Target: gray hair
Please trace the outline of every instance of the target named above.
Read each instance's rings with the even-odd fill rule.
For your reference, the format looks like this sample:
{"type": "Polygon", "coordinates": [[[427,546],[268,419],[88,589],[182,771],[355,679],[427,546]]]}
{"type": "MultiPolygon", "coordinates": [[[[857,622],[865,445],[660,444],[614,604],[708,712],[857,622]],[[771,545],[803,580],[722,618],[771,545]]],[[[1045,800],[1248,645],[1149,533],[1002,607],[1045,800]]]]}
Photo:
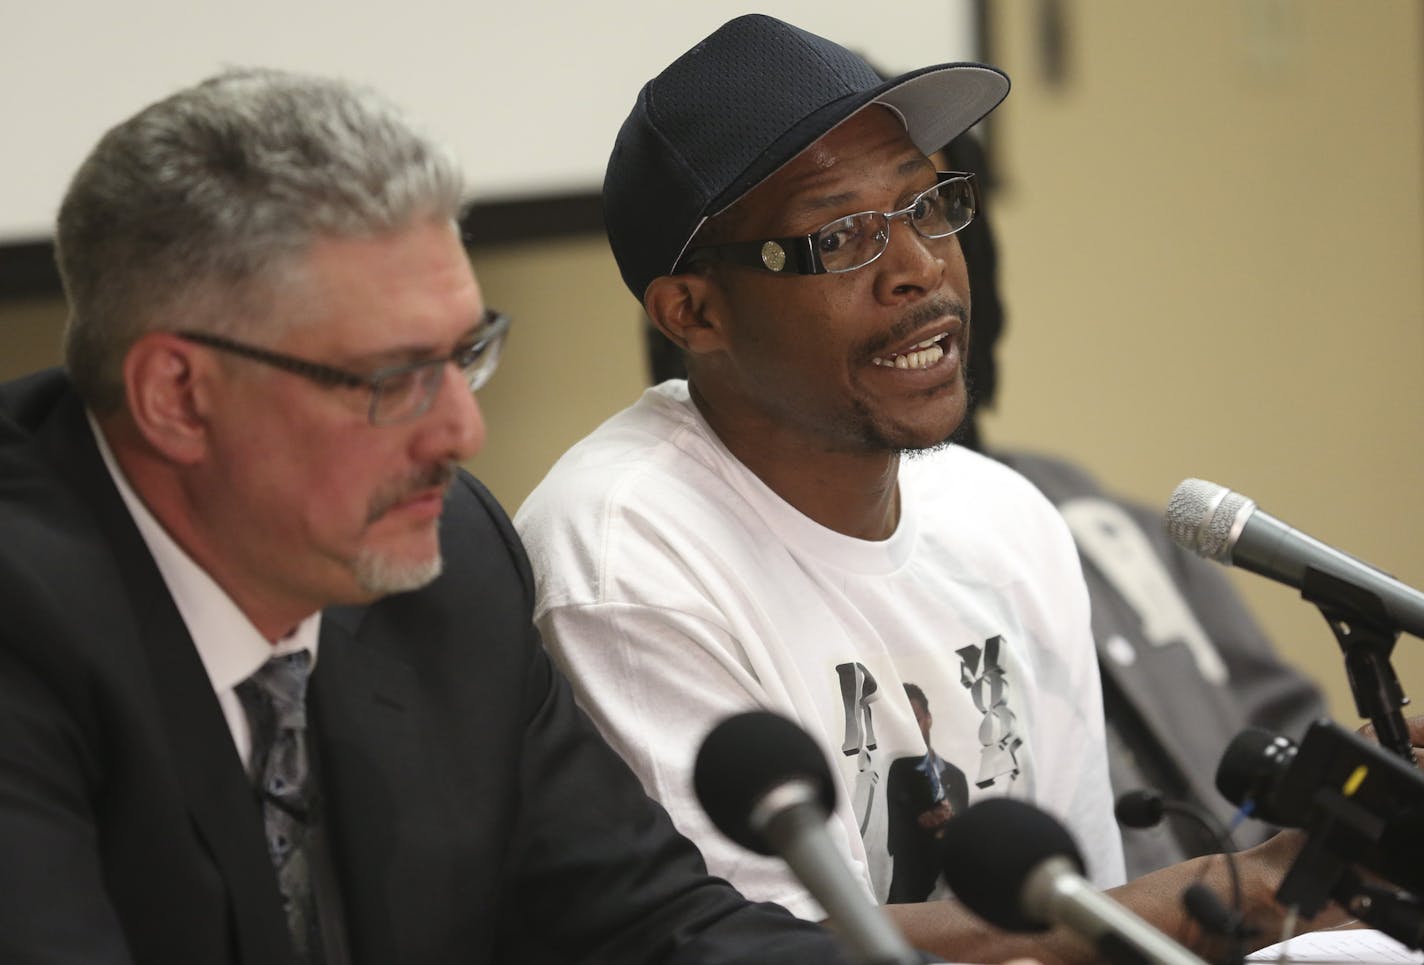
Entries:
{"type": "Polygon", "coordinates": [[[262,320],[264,305],[300,256],[321,238],[375,237],[426,220],[455,219],[464,198],[464,179],[451,154],[414,131],[392,106],[373,92],[338,81],[269,70],[245,69],[223,73],[152,105],[108,132],[78,170],[61,205],[57,229],[57,259],[71,310],[64,341],[67,368],[80,394],[99,412],[123,405],[123,358],[134,341],[148,331],[190,328],[229,334],[240,326],[280,326],[285,320],[262,320]]]}

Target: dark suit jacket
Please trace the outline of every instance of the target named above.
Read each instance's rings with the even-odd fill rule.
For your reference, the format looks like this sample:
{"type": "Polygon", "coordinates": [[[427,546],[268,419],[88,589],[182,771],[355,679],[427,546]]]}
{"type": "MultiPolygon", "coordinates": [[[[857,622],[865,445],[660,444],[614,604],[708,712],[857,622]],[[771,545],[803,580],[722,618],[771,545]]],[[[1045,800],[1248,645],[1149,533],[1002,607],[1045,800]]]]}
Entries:
{"type": "MultiPolygon", "coordinates": [[[[894,859],[888,903],[921,902],[928,897],[940,875],[943,864],[939,838],[934,829],[927,830],[918,825],[918,816],[935,805],[933,790],[927,775],[918,768],[924,757],[902,757],[892,761],[887,777],[887,851],[894,859]]],[[[945,796],[954,814],[961,814],[968,806],[968,780],[961,770],[940,758],[939,776],[945,796]]]]}
{"type": "MultiPolygon", "coordinates": [[[[427,589],[323,614],[319,662],[312,679],[311,717],[355,963],[838,960],[828,934],[769,907],[747,905],[730,887],[706,875],[700,858],[581,716],[530,625],[532,582],[524,553],[506,517],[479,483],[463,474],[451,492],[442,526],[446,573],[427,589]]],[[[256,804],[209,681],[158,570],[102,464],[75,394],[62,374],[44,372],[0,389],[0,962],[282,965],[291,956],[256,804]]]]}

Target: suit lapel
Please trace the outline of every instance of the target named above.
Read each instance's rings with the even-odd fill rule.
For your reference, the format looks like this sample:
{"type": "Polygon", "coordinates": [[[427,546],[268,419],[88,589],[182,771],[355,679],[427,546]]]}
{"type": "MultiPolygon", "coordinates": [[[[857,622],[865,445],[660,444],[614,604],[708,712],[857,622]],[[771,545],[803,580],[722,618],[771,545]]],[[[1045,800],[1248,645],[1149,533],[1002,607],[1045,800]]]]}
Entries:
{"type": "Polygon", "coordinates": [[[288,962],[290,946],[275,877],[269,861],[260,813],[253,788],[241,766],[227,724],[218,705],[209,680],[174,605],[165,595],[140,617],[140,627],[165,724],[196,831],[205,842],[230,889],[232,905],[244,962],[288,962]]]}
{"type": "Polygon", "coordinates": [[[243,962],[290,963],[290,947],[276,883],[267,855],[260,813],[210,681],[180,615],[147,548],[110,477],[90,433],[78,397],[69,392],[40,436],[54,466],[71,481],[93,511],[119,562],[155,693],[163,731],[168,737],[176,771],[196,831],[229,888],[234,922],[243,962]]]}
{"type": "Polygon", "coordinates": [[[368,608],[335,608],[324,611],[317,665],[312,678],[312,717],[332,851],[341,887],[348,933],[355,962],[399,961],[403,950],[420,947],[422,884],[406,879],[413,866],[406,848],[409,822],[426,822],[426,829],[441,826],[426,815],[443,800],[425,764],[419,739],[419,684],[410,665],[358,633],[368,608]]]}

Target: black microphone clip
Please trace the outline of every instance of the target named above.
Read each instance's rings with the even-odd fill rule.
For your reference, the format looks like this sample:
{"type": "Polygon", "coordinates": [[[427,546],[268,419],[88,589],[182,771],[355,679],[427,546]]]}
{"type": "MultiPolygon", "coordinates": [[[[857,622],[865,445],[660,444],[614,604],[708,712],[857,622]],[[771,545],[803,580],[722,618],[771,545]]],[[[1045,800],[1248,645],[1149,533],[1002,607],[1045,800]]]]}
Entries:
{"type": "Polygon", "coordinates": [[[1189,802],[1169,799],[1156,790],[1138,789],[1121,794],[1115,802],[1114,814],[1123,827],[1142,829],[1156,827],[1168,813],[1181,815],[1196,822],[1211,836],[1227,863],[1232,889],[1232,907],[1228,907],[1212,889],[1199,881],[1187,887],[1182,894],[1183,905],[1188,915],[1205,931],[1229,940],[1227,961],[1234,964],[1243,961],[1246,942],[1258,932],[1245,921],[1239,873],[1235,860],[1236,847],[1228,831],[1207,810],[1189,802]]]}

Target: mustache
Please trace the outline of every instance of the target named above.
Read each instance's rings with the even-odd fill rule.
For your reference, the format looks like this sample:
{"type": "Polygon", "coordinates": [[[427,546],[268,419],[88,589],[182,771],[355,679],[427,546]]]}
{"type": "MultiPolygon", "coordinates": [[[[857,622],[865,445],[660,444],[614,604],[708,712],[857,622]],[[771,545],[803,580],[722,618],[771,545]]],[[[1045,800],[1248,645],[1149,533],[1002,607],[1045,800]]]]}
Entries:
{"type": "Polygon", "coordinates": [[[420,492],[434,488],[445,489],[453,479],[456,471],[456,462],[444,461],[417,471],[400,480],[396,480],[384,486],[373,496],[368,510],[367,523],[374,522],[394,506],[420,492]]]}
{"type": "Polygon", "coordinates": [[[874,357],[901,341],[928,323],[951,316],[956,317],[962,321],[966,335],[970,320],[967,305],[956,296],[940,295],[914,306],[893,324],[889,331],[867,343],[864,349],[865,356],[874,357]]]}

